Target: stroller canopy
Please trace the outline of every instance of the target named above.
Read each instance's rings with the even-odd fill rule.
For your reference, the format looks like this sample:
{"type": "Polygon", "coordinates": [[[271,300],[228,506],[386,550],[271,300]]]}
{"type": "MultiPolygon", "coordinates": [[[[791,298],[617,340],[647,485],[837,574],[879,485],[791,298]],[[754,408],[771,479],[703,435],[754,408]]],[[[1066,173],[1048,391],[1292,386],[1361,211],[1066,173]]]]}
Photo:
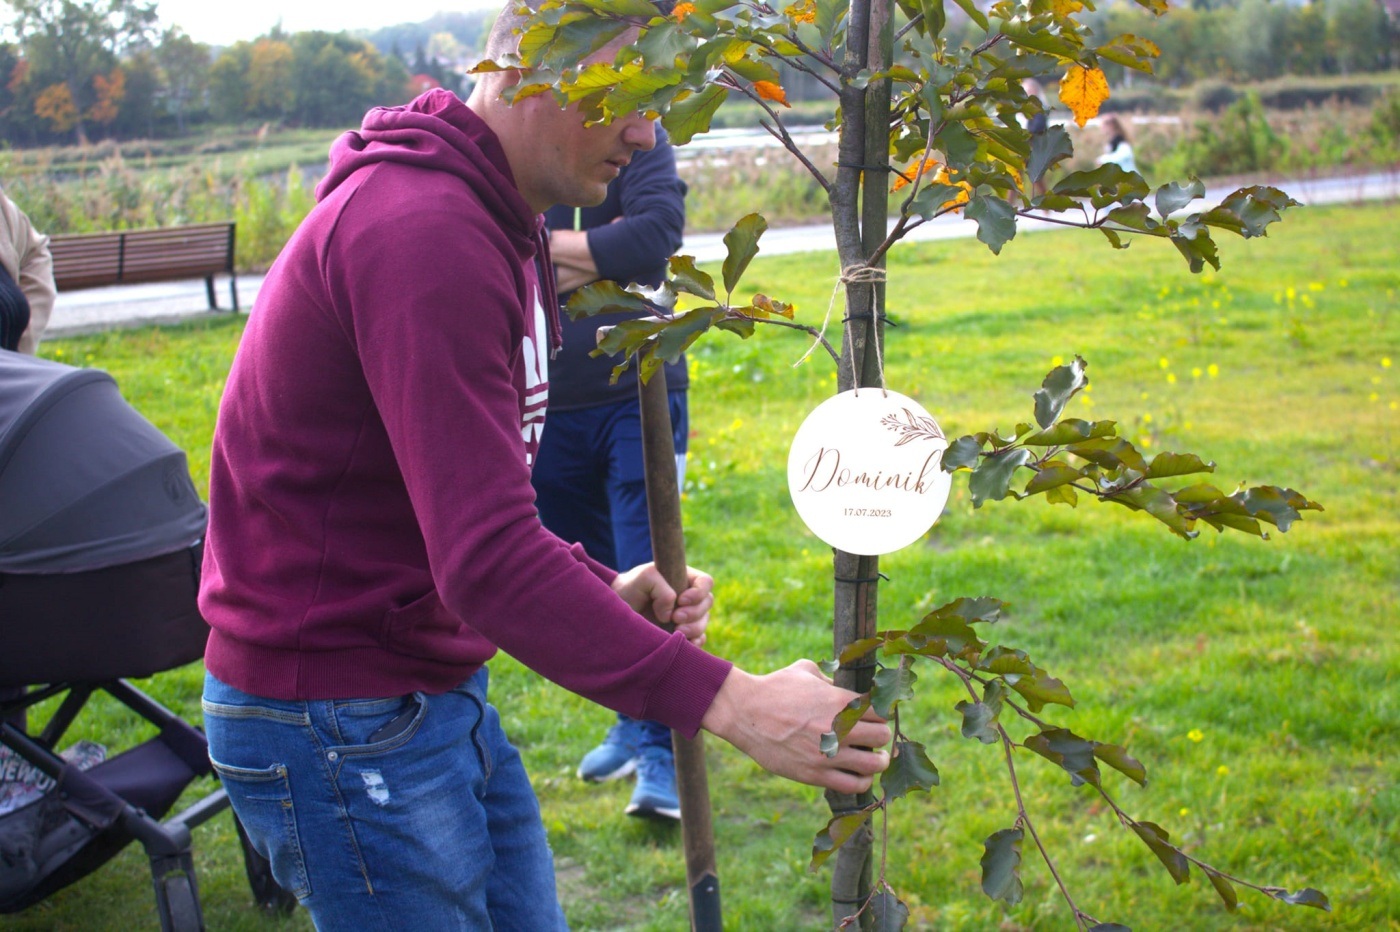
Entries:
{"type": "Polygon", "coordinates": [[[191,546],[203,538],[207,512],[191,482],[184,453],[123,400],[111,376],[98,370],[80,369],[0,349],[0,573],[43,574],[83,572],[168,554],[191,546]]]}

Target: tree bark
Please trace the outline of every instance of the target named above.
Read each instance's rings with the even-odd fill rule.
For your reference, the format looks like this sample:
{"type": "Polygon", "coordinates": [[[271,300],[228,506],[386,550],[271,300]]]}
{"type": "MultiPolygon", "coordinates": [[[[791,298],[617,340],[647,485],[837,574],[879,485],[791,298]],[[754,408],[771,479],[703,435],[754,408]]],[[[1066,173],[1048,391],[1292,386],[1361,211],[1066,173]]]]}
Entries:
{"type": "MultiPolygon", "coordinates": [[[[862,69],[885,70],[890,60],[893,41],[891,0],[854,0],[850,12],[841,99],[843,121],[839,144],[840,164],[830,201],[847,302],[837,391],[881,386],[884,292],[881,276],[865,271],[866,261],[884,239],[887,225],[889,81],[871,82],[865,90],[854,89],[848,82],[862,69]]],[[[879,558],[834,551],[834,555],[833,642],[837,656],[853,641],[874,635],[877,628],[879,558]]],[[[836,926],[860,909],[871,895],[873,833],[868,823],[835,854],[831,886],[832,916],[836,926]]],[[[837,684],[859,693],[871,689],[875,664],[869,659],[843,666],[835,675],[837,684]]],[[[863,809],[875,799],[873,793],[852,795],[829,792],[825,795],[834,815],[863,809]]],[[[873,929],[873,914],[867,910],[860,915],[860,929],[873,929]]]]}

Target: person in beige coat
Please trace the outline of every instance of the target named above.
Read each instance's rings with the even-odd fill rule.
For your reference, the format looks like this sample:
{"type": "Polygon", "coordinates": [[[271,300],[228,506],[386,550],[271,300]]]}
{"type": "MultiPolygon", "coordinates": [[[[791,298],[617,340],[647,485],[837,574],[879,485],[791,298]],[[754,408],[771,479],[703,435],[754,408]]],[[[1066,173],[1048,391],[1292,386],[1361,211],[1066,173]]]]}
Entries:
{"type": "Polygon", "coordinates": [[[15,349],[23,353],[34,354],[52,313],[56,292],[48,237],[38,232],[24,212],[0,190],[0,267],[4,267],[0,279],[0,348],[15,349]],[[13,326],[23,315],[23,306],[27,303],[27,323],[23,327],[13,326]],[[7,333],[7,325],[19,332],[17,342],[13,333],[7,333]]]}

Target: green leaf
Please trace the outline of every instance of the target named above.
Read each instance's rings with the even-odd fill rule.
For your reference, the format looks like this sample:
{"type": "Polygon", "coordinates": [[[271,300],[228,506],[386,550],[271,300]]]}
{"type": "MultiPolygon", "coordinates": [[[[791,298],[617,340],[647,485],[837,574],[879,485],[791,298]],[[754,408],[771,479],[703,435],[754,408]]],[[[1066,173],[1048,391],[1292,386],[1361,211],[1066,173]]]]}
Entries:
{"type": "Polygon", "coordinates": [[[674,362],[706,331],[713,325],[716,318],[725,312],[716,308],[697,308],[665,323],[655,340],[652,352],[667,362],[674,362]]]}
{"type": "Polygon", "coordinates": [[[603,279],[589,284],[574,291],[564,308],[571,318],[577,320],[603,313],[626,312],[652,315],[655,309],[639,296],[626,290],[615,281],[603,279]]]}
{"type": "Polygon", "coordinates": [[[1084,440],[1111,437],[1116,434],[1116,421],[1101,421],[1089,422],[1072,417],[1045,429],[1025,437],[1020,442],[1026,446],[1057,446],[1079,442],[1084,440]]]}
{"type": "Polygon", "coordinates": [[[928,220],[934,219],[944,207],[964,193],[964,189],[958,186],[937,182],[930,182],[921,186],[909,208],[909,214],[928,220]]]}
{"type": "Polygon", "coordinates": [[[814,871],[822,865],[832,854],[853,837],[870,820],[871,810],[863,810],[859,812],[837,816],[831,819],[826,827],[815,837],[809,870],[814,871]]]}
{"type": "Polygon", "coordinates": [[[1150,190],[1146,182],[1136,173],[1130,173],[1112,162],[1091,170],[1074,172],[1059,181],[1052,189],[1053,194],[1090,198],[1094,207],[1101,208],[1113,203],[1126,203],[1146,197],[1150,190]]]}
{"type": "Polygon", "coordinates": [[[676,22],[668,20],[660,24],[648,27],[636,43],[643,62],[650,69],[673,69],[677,67],[679,58],[690,55],[696,45],[696,40],[688,34],[676,22]]]}
{"type": "Polygon", "coordinates": [[[876,672],[871,693],[871,706],[881,718],[888,719],[892,717],[893,710],[899,702],[913,698],[913,685],[917,680],[917,676],[912,669],[907,669],[903,663],[894,667],[884,669],[876,672]]]}
{"type": "Polygon", "coordinates": [[[910,741],[895,741],[889,766],[881,777],[881,788],[886,801],[892,801],[915,791],[926,791],[939,785],[940,777],[937,768],[928,757],[924,745],[910,741]]]}
{"type": "Polygon", "coordinates": [[[1193,530],[1194,517],[1179,507],[1175,499],[1166,491],[1151,485],[1140,485],[1128,489],[1111,493],[1106,500],[1130,507],[1135,510],[1142,510],[1166,525],[1175,533],[1186,539],[1193,539],[1200,533],[1193,530]]]}
{"type": "Polygon", "coordinates": [[[1096,758],[1128,777],[1141,786],[1146,786],[1147,780],[1145,767],[1138,761],[1127,753],[1125,749],[1116,745],[1093,742],[1093,752],[1096,758]]]}
{"type": "Polygon", "coordinates": [[[1030,675],[1037,669],[1024,651],[997,646],[986,653],[977,664],[976,669],[998,675],[1013,674],[1030,675]]]}
{"type": "Polygon", "coordinates": [[[932,614],[924,619],[903,637],[890,642],[887,649],[892,653],[913,653],[929,657],[956,656],[972,651],[980,651],[984,645],[975,632],[961,617],[932,614]]]}
{"type": "Polygon", "coordinates": [[[1187,260],[1191,272],[1198,275],[1203,269],[1205,264],[1209,264],[1218,271],[1220,267],[1217,247],[1213,240],[1203,227],[1195,236],[1171,235],[1171,240],[1178,250],[1187,260]]]}
{"type": "Polygon", "coordinates": [[[1011,494],[1010,485],[1016,470],[1034,458],[1031,452],[1023,448],[1012,448],[1005,452],[1000,452],[984,457],[973,471],[969,481],[969,489],[972,495],[974,507],[980,507],[986,500],[999,501],[1011,494]]]}
{"type": "Polygon", "coordinates": [[[997,194],[979,194],[972,197],[965,209],[965,215],[978,223],[977,239],[987,245],[994,254],[999,254],[1002,247],[1016,235],[1016,215],[1014,206],[997,194]]]}
{"type": "Polygon", "coordinates": [[[834,660],[823,660],[818,662],[818,667],[828,676],[834,676],[840,667],[840,661],[834,660]]]}
{"type": "Polygon", "coordinates": [[[1236,911],[1238,904],[1238,898],[1233,886],[1228,879],[1217,872],[1207,868],[1203,868],[1212,885],[1223,901],[1227,910],[1231,912],[1236,911]]]}
{"type": "Polygon", "coordinates": [[[1105,219],[1114,223],[1125,229],[1145,233],[1160,235],[1161,224],[1153,218],[1147,204],[1141,201],[1136,201],[1132,203],[1117,207],[1108,213],[1105,219]]]}
{"type": "Polygon", "coordinates": [[[1157,824],[1149,822],[1131,822],[1130,827],[1148,846],[1163,864],[1178,885],[1185,883],[1189,878],[1189,861],[1181,851],[1169,843],[1169,834],[1157,824]]]}
{"type": "Polygon", "coordinates": [[[1281,211],[1289,207],[1300,206],[1299,202],[1277,189],[1266,186],[1253,186],[1236,190],[1225,198],[1217,209],[1206,214],[1206,222],[1210,222],[1208,218],[1217,211],[1232,215],[1239,221],[1239,233],[1246,238],[1266,235],[1267,226],[1281,219],[1281,211]]]}
{"type": "Polygon", "coordinates": [[[1154,457],[1145,474],[1146,478],[1155,479],[1202,473],[1214,472],[1217,465],[1213,462],[1207,463],[1195,454],[1180,454],[1165,452],[1154,457]]]}
{"type": "Polygon", "coordinates": [[[989,31],[990,25],[988,18],[978,9],[974,0],[953,0],[963,12],[984,31],[989,31]]]}
{"type": "Polygon", "coordinates": [[[1077,507],[1078,493],[1075,488],[1069,485],[1062,485],[1050,489],[1045,492],[1047,502],[1051,504],[1066,504],[1072,507],[1077,507]]]}
{"type": "Polygon", "coordinates": [[[941,458],[941,468],[946,472],[952,473],[960,469],[970,469],[975,467],[981,458],[982,444],[969,435],[954,440],[944,452],[941,458]]]}
{"type": "Polygon", "coordinates": [[[673,100],[661,120],[673,145],[687,144],[694,136],[707,131],[715,112],[728,96],[728,90],[718,84],[710,84],[697,93],[673,100]]]}
{"type": "MultiPolygon", "coordinates": [[[[838,742],[848,736],[853,727],[859,722],[871,706],[871,698],[869,694],[861,694],[849,702],[834,718],[832,724],[832,731],[835,735],[838,742]]],[[[835,756],[833,752],[827,756],[835,756]]]]}
{"type": "Polygon", "coordinates": [[[1030,156],[1027,165],[1028,176],[1034,181],[1038,181],[1050,168],[1073,155],[1073,145],[1067,132],[1062,126],[1056,125],[1049,128],[1046,132],[1032,136],[1030,156]]]}
{"type": "Polygon", "coordinates": [[[755,331],[755,322],[747,317],[725,317],[716,322],[714,326],[719,329],[734,333],[745,339],[751,337],[755,331]]]}
{"type": "Polygon", "coordinates": [[[991,597],[979,597],[973,598],[961,597],[937,609],[928,616],[953,617],[959,618],[970,624],[979,622],[994,623],[1000,620],[1000,615],[1007,607],[1007,602],[991,597]]]}
{"type": "Polygon", "coordinates": [[[1071,466],[1066,466],[1062,463],[1042,467],[1026,484],[1025,495],[1035,495],[1062,486],[1067,486],[1074,481],[1084,479],[1084,473],[1071,466]]]}
{"type": "Polygon", "coordinates": [[[1036,421],[1042,430],[1047,429],[1058,420],[1069,400],[1089,383],[1085,374],[1087,366],[1082,357],[1076,356],[1073,362],[1053,368],[1043,381],[1042,386],[1034,395],[1036,421]]]}
{"type": "Polygon", "coordinates": [[[901,932],[905,929],[910,918],[910,909],[887,887],[883,887],[871,898],[869,907],[874,918],[872,932],[901,932]]]}
{"type": "Polygon", "coordinates": [[[1066,448],[1067,452],[1093,463],[1108,471],[1112,471],[1125,467],[1141,475],[1147,471],[1147,464],[1141,453],[1128,441],[1121,438],[1098,438],[1070,445],[1066,448]]]}
{"type": "Polygon", "coordinates": [[[1002,710],[1005,694],[1005,688],[999,680],[992,680],[985,689],[983,700],[974,702],[962,701],[955,706],[956,710],[963,713],[962,735],[967,738],[975,738],[985,744],[995,743],[1000,740],[1000,735],[996,727],[1002,710]]]}
{"type": "Polygon", "coordinates": [[[1184,187],[1178,183],[1174,182],[1161,186],[1156,192],[1155,201],[1157,213],[1162,219],[1166,219],[1174,212],[1183,208],[1193,200],[1204,197],[1205,193],[1205,185],[1198,179],[1193,178],[1188,186],[1184,187]]]}
{"type": "Polygon", "coordinates": [[[987,838],[984,844],[984,853],[980,861],[982,869],[982,889],[989,898],[1003,901],[1013,906],[1022,900],[1023,888],[1020,876],[1021,848],[1024,832],[1019,828],[999,830],[987,838]]]}
{"type": "Polygon", "coordinates": [[[1110,43],[1094,49],[1096,55],[1120,65],[1150,74],[1153,70],[1152,62],[1160,53],[1158,46],[1150,40],[1129,34],[1116,36],[1110,43]]]}
{"type": "Polygon", "coordinates": [[[1253,487],[1230,497],[1241,504],[1250,515],[1277,526],[1281,532],[1287,532],[1293,521],[1300,520],[1302,510],[1323,510],[1321,506],[1291,489],[1269,486],[1253,487]]]}
{"type": "Polygon", "coordinates": [[[969,702],[964,699],[955,706],[956,710],[963,713],[962,735],[967,738],[975,738],[985,744],[995,743],[1001,739],[994,726],[996,722],[998,713],[983,702],[969,702]]]}
{"type": "Polygon", "coordinates": [[[759,251],[758,241],[767,228],[767,221],[761,214],[752,213],[738,221],[735,225],[724,237],[727,254],[723,264],[723,280],[726,291],[732,293],[749,264],[759,251]]]}
{"type": "Polygon", "coordinates": [[[864,658],[885,643],[885,639],[881,637],[871,637],[857,640],[849,644],[842,650],[837,659],[840,665],[848,665],[864,658]]]}
{"type": "Polygon", "coordinates": [[[712,301],[717,300],[713,278],[707,273],[697,268],[695,258],[690,256],[673,256],[669,261],[672,285],[678,291],[694,295],[712,301]]]}
{"type": "Polygon", "coordinates": [[[1084,739],[1063,728],[1051,728],[1026,738],[1024,744],[1026,748],[1055,763],[1071,774],[1072,785],[1078,786],[1086,782],[1094,786],[1100,786],[1099,770],[1095,762],[1093,742],[1084,739]]]}
{"type": "Polygon", "coordinates": [[[1072,708],[1076,704],[1068,689],[1063,682],[1036,667],[1032,675],[1006,679],[1013,689],[1025,698],[1030,709],[1034,713],[1040,712],[1046,704],[1052,703],[1072,708]]]}
{"type": "Polygon", "coordinates": [[[1295,905],[1302,905],[1320,909],[1325,911],[1331,912],[1330,901],[1322,892],[1312,888],[1305,888],[1293,893],[1281,889],[1269,888],[1266,892],[1277,899],[1295,905]]]}
{"type": "Polygon", "coordinates": [[[964,171],[976,160],[978,152],[978,140],[961,122],[949,122],[935,137],[935,147],[945,154],[948,166],[958,171],[964,171]]]}

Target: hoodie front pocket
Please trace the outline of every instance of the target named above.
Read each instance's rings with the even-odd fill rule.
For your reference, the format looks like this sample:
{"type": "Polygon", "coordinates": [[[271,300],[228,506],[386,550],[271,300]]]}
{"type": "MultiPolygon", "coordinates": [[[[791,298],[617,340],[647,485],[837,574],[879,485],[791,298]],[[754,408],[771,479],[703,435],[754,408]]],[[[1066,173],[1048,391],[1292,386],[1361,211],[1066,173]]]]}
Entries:
{"type": "Polygon", "coordinates": [[[401,607],[387,612],[383,621],[384,646],[396,653],[408,656],[440,660],[454,655],[464,627],[462,623],[447,610],[435,590],[401,607]]]}

